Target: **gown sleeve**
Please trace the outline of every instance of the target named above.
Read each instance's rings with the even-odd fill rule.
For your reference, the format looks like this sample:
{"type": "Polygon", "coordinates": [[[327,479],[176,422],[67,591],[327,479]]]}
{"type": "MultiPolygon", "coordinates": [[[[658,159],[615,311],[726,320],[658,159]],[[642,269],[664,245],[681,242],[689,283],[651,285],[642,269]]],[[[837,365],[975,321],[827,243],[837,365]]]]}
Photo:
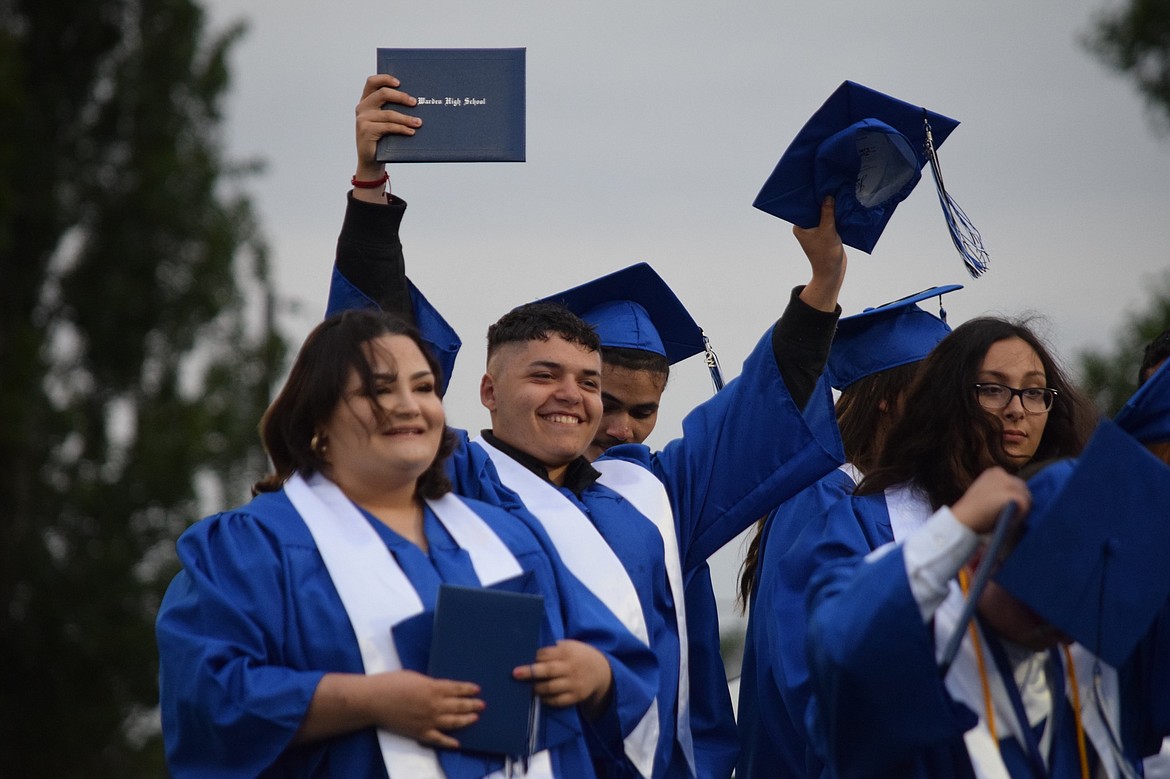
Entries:
{"type": "Polygon", "coordinates": [[[178,549],[183,568],[169,588],[160,607],[156,628],[160,657],[160,702],[169,767],[174,775],[257,776],[279,759],[296,733],[325,670],[299,666],[286,648],[289,631],[295,629],[282,555],[276,540],[246,514],[232,512],[208,518],[194,526],[180,540],[178,549]]]}
{"type": "Polygon", "coordinates": [[[867,556],[869,545],[859,524],[853,520],[856,533],[848,530],[849,515],[837,504],[833,513],[835,527],[816,552],[820,562],[810,584],[807,608],[809,613],[807,651],[812,698],[807,723],[816,751],[841,779],[866,776],[966,775],[970,769],[961,735],[977,723],[976,715],[950,697],[937,667],[932,633],[912,592],[906,571],[902,545],[882,555],[867,556]],[[952,767],[941,774],[938,763],[952,767]],[[923,765],[937,765],[924,773],[923,765]]]}
{"type": "Polygon", "coordinates": [[[338,240],[330,286],[326,317],[348,309],[373,308],[397,314],[415,325],[442,368],[441,390],[446,391],[461,344],[457,333],[407,276],[399,230],[407,203],[392,195],[386,204],[373,204],[355,200],[351,193],[348,197],[346,214],[338,240]]]}

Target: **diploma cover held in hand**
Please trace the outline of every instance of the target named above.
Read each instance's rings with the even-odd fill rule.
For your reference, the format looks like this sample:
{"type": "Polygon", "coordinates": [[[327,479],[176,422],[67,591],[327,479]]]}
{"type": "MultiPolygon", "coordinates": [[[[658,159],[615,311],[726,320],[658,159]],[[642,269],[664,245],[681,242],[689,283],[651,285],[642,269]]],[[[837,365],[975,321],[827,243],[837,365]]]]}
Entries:
{"type": "Polygon", "coordinates": [[[417,99],[418,103],[413,108],[389,103],[386,108],[421,118],[423,123],[413,136],[387,134],[378,141],[376,159],[380,162],[451,162],[524,161],[526,96],[525,75],[525,49],[413,49],[379,48],[377,52],[377,71],[398,77],[403,91],[417,99]]]}
{"type": "Polygon", "coordinates": [[[514,667],[533,663],[539,646],[544,605],[542,596],[520,592],[442,584],[438,595],[428,671],[430,677],[474,682],[481,687],[480,697],[487,703],[477,721],[450,734],[460,741],[460,749],[517,756],[530,754],[533,727],[533,684],[512,679],[514,667]]]}

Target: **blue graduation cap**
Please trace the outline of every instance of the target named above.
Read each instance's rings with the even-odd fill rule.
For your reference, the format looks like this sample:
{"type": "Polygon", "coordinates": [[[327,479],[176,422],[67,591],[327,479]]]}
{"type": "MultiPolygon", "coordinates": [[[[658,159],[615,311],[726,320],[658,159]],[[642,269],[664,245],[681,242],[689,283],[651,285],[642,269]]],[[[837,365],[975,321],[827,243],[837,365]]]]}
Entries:
{"type": "Polygon", "coordinates": [[[846,80],[804,125],[781,158],[752,204],[757,208],[807,229],[819,225],[820,207],[826,195],[835,197],[836,230],[845,244],[870,254],[898,205],[918,184],[923,166],[929,161],[951,237],[974,278],[987,269],[988,258],[977,231],[944,188],[935,151],[958,125],[958,121],[846,80]]]}
{"type": "Polygon", "coordinates": [[[1019,541],[995,577],[1001,585],[1052,624],[1116,668],[1126,660],[1170,594],[1170,520],[1170,469],[1114,423],[1104,420],[1077,461],[1063,461],[1043,470],[1027,482],[1034,501],[1019,541]]]}
{"type": "Polygon", "coordinates": [[[945,311],[941,306],[941,295],[961,289],[963,285],[945,285],[931,288],[839,320],[826,366],[826,372],[830,383],[835,389],[842,390],[862,379],[885,370],[923,360],[951,330],[945,319],[945,311]],[[940,298],[940,312],[937,316],[922,309],[917,303],[936,296],[940,298]]]}
{"type": "Polygon", "coordinates": [[[1170,360],[1166,360],[1140,387],[1116,416],[1113,422],[1145,445],[1170,441],[1170,360]]]}
{"type": "Polygon", "coordinates": [[[562,304],[595,328],[603,347],[632,349],[651,352],[663,356],[673,364],[699,353],[704,353],[717,390],[722,388],[723,382],[717,358],[702,330],[673,291],[649,264],[642,262],[547,297],[539,301],[562,304]]]}
{"type": "MultiPolygon", "coordinates": [[[[440,394],[445,394],[462,342],[455,331],[408,278],[408,287],[416,325],[424,342],[428,345],[439,364],[442,372],[440,394]]],[[[381,310],[381,306],[350,281],[335,267],[333,272],[325,317],[330,316],[343,310],[368,308],[381,310]]]]}

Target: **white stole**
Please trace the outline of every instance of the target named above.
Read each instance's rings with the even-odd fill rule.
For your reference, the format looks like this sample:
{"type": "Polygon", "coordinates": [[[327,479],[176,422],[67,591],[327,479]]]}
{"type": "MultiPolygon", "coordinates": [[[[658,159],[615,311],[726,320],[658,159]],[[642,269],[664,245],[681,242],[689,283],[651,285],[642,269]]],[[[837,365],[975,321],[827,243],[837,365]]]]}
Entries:
{"type": "MultiPolygon", "coordinates": [[[[634,636],[649,646],[648,630],[635,587],[616,555],[585,514],[555,487],[479,436],[470,443],[479,446],[490,458],[503,484],[519,496],[530,513],[539,521],[571,573],[604,604],[634,636]]],[[[659,734],[657,698],[624,742],[625,753],[643,776],[651,776],[659,734]]]]}
{"type": "MultiPolygon", "coordinates": [[[[401,669],[402,665],[392,638],[392,626],[424,611],[418,594],[374,528],[339,488],[319,473],[306,480],[296,473],[284,486],[285,493],[306,524],[342,602],[356,636],[366,675],[401,669]]],[[[522,568],[502,541],[481,518],[456,496],[451,494],[427,503],[458,545],[467,552],[483,587],[522,574],[522,568]]],[[[393,778],[439,779],[444,776],[435,751],[409,738],[377,728],[377,736],[388,775],[393,778]]],[[[529,776],[552,777],[551,762],[546,752],[539,753],[530,761],[529,776]]]]}
{"type": "Polygon", "coordinates": [[[915,530],[921,527],[933,512],[927,496],[911,483],[886,488],[884,495],[893,535],[895,542],[902,541],[915,530]]]}
{"type": "MultiPolygon", "coordinates": [[[[999,746],[987,725],[982,682],[974,647],[969,635],[965,635],[945,681],[950,696],[965,705],[979,716],[979,723],[963,735],[976,776],[980,779],[1011,779],[999,753],[999,746]]],[[[941,661],[941,655],[954,631],[965,600],[959,584],[951,581],[947,596],[934,615],[935,642],[937,659],[941,661]]],[[[985,658],[984,666],[993,703],[1010,701],[997,665],[992,660],[981,635],[981,643],[985,658]]],[[[1014,713],[1009,705],[995,707],[997,728],[1001,737],[1009,734],[1021,744],[1025,743],[1014,713]]]]}
{"type": "Polygon", "coordinates": [[[689,657],[684,586],[674,513],[668,495],[662,482],[644,468],[634,463],[616,459],[601,459],[592,464],[601,474],[599,483],[623,496],[642,514],[652,520],[663,540],[667,577],[673,600],[680,647],[676,725],[677,737],[685,755],[692,776],[697,776],[689,713],[689,657]]]}

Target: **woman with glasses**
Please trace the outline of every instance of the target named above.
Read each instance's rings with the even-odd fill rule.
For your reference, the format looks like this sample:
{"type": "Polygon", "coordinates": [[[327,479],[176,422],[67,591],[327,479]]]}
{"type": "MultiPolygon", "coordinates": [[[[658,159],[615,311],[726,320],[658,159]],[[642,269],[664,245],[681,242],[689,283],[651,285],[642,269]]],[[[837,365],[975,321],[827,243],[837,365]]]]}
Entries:
{"type": "Polygon", "coordinates": [[[945,680],[932,661],[954,631],[955,605],[961,606],[972,556],[1009,502],[1025,515],[1032,497],[1017,473],[1029,463],[1078,455],[1096,423],[1096,414],[1029,327],[997,318],[980,318],[963,324],[941,342],[925,363],[876,463],[851,498],[838,503],[820,519],[819,565],[809,589],[809,662],[813,688],[812,733],[818,751],[836,777],[1087,777],[1113,757],[1086,738],[1073,684],[1067,684],[1068,656],[1059,649],[1067,639],[993,582],[979,601],[979,618],[945,680]]]}

